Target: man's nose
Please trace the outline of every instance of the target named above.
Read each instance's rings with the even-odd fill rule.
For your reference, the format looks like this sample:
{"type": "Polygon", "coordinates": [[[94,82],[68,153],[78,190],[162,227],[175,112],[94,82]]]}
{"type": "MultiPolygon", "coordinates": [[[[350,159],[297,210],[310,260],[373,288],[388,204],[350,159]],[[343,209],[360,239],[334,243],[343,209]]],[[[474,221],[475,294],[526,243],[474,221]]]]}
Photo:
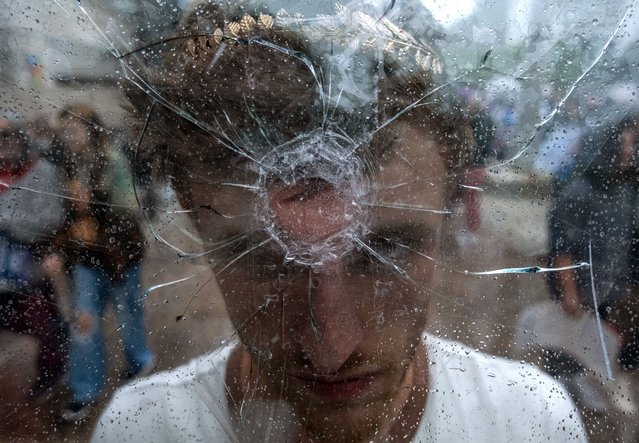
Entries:
{"type": "Polygon", "coordinates": [[[338,371],[357,348],[365,336],[362,324],[356,313],[353,297],[349,297],[345,283],[338,272],[319,272],[316,277],[308,299],[308,315],[302,317],[298,327],[303,351],[317,372],[324,374],[329,374],[338,371]]]}

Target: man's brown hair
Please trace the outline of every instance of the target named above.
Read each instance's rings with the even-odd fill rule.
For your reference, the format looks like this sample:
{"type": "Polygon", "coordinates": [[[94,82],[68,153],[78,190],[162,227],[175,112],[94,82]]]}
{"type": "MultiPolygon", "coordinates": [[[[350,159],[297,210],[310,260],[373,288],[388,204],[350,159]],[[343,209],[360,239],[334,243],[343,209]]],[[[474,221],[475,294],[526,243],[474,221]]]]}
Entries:
{"type": "MultiPolygon", "coordinates": [[[[330,82],[325,55],[314,54],[313,42],[301,33],[264,14],[241,11],[235,15],[225,12],[220,5],[208,2],[193,9],[180,24],[176,36],[125,56],[125,58],[137,57],[143,67],[134,74],[126,92],[144,132],[140,149],[161,156],[170,167],[168,172],[178,186],[185,171],[178,166],[190,158],[205,162],[228,161],[238,157],[256,158],[274,147],[322,127],[331,127],[348,138],[355,134],[377,134],[371,138],[353,136],[354,144],[368,144],[359,148],[377,158],[379,150],[389,146],[388,139],[393,137],[392,124],[379,131],[380,126],[399,115],[419,125],[438,143],[440,153],[446,160],[450,172],[469,162],[472,135],[461,114],[444,92],[446,88],[438,89],[444,80],[433,73],[435,69],[416,69],[411,54],[402,53],[405,49],[386,45],[381,65],[372,67],[367,74],[376,93],[370,102],[346,110],[325,101],[330,82]]],[[[440,63],[438,55],[430,45],[424,43],[417,55],[430,57],[431,68],[440,63]]],[[[128,59],[135,70],[136,62],[128,59]]]]}

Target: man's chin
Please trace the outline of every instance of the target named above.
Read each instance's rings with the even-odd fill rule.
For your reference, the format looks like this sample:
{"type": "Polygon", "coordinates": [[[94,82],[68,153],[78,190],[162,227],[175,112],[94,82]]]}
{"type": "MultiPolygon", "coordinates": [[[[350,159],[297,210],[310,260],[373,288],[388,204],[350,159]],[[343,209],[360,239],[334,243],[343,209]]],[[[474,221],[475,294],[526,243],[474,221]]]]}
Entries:
{"type": "Polygon", "coordinates": [[[368,403],[351,404],[347,405],[343,404],[338,407],[327,405],[309,405],[305,408],[295,407],[297,414],[305,414],[300,421],[302,433],[314,437],[310,440],[331,442],[338,441],[370,441],[382,426],[383,422],[388,419],[389,415],[385,413],[385,402],[379,401],[368,403]]]}
{"type": "Polygon", "coordinates": [[[388,386],[386,377],[381,374],[369,374],[371,375],[337,381],[325,381],[321,383],[300,383],[297,394],[291,391],[290,402],[298,417],[302,418],[304,429],[320,441],[360,441],[369,440],[377,432],[382,422],[393,416],[387,409],[392,402],[392,390],[388,386]]]}

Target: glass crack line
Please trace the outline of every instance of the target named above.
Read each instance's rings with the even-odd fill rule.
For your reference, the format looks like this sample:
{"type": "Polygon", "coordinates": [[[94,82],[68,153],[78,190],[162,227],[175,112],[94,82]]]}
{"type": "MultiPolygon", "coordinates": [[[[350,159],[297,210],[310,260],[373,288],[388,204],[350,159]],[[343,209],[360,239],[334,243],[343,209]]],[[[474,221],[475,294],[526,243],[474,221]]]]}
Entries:
{"type": "Polygon", "coordinates": [[[270,238],[267,238],[267,239],[257,244],[243,252],[236,257],[227,264],[219,271],[214,275],[218,276],[224,271],[236,262],[248,254],[257,249],[265,245],[274,239],[270,238]]]}
{"type": "MultiPolygon", "coordinates": [[[[67,196],[55,193],[44,191],[39,190],[24,186],[12,185],[0,180],[0,187],[4,187],[11,190],[19,190],[24,191],[31,192],[35,194],[40,194],[60,198],[65,200],[92,204],[101,206],[114,207],[129,209],[140,209],[137,205],[133,206],[129,205],[124,205],[102,202],[97,201],[93,200],[86,200],[67,196]]],[[[147,208],[141,208],[144,209],[149,209],[147,208]]]]}
{"type": "Polygon", "coordinates": [[[485,190],[481,187],[474,186],[462,184],[458,184],[458,186],[467,189],[474,190],[482,192],[485,190]]]}
{"type": "Polygon", "coordinates": [[[609,355],[604,337],[602,323],[598,307],[599,307],[595,286],[594,277],[594,272],[592,264],[592,240],[589,238],[589,261],[591,289],[592,293],[594,310],[598,333],[605,364],[608,380],[614,380],[611,367],[609,355]]]}
{"type": "Polygon", "coordinates": [[[392,268],[396,272],[400,275],[405,278],[412,283],[413,281],[405,270],[401,268],[393,262],[385,257],[365,243],[356,235],[352,235],[351,237],[353,241],[361,247],[368,252],[381,263],[392,268]]]}
{"type": "Polygon", "coordinates": [[[613,40],[620,30],[633,8],[631,4],[628,8],[612,33],[601,49],[597,56],[581,75],[577,78],[552,111],[547,117],[535,126],[535,129],[523,147],[522,150],[512,157],[499,164],[490,166],[495,167],[503,166],[512,163],[518,159],[531,147],[533,142],[537,136],[546,125],[553,120],[555,116],[561,109],[565,103],[572,94],[578,85],[594,68],[599,62],[606,52],[613,40]]]}
{"type": "Polygon", "coordinates": [[[245,184],[237,183],[223,182],[219,184],[222,186],[237,187],[239,188],[248,189],[252,191],[260,191],[261,187],[254,185],[245,184]]]}
{"type": "Polygon", "coordinates": [[[567,270],[591,267],[589,263],[585,262],[581,262],[576,264],[568,266],[552,268],[540,267],[541,266],[524,267],[504,268],[495,270],[483,271],[470,271],[466,270],[462,272],[467,275],[487,275],[510,274],[525,274],[527,273],[532,274],[536,273],[557,272],[567,270]]]}
{"type": "Polygon", "coordinates": [[[428,208],[415,205],[404,204],[400,203],[390,203],[384,202],[374,203],[364,202],[361,204],[371,207],[378,207],[394,209],[403,210],[432,213],[435,214],[446,214],[444,215],[452,214],[452,211],[445,209],[440,209],[428,208]]]}
{"type": "Polygon", "coordinates": [[[84,8],[79,1],[78,6],[102,38],[108,51],[120,62],[124,69],[123,73],[127,80],[152,99],[169,109],[177,115],[193,124],[211,136],[225,147],[241,156],[253,161],[256,161],[248,153],[230,143],[226,140],[219,138],[211,127],[192,115],[169,101],[150,84],[130,65],[121,58],[121,54],[115,45],[102,30],[84,8]],[[135,78],[130,77],[127,73],[131,74],[135,78]]]}
{"type": "Polygon", "coordinates": [[[309,269],[308,285],[307,302],[309,314],[309,318],[314,337],[318,342],[321,338],[321,334],[320,336],[318,324],[314,314],[312,295],[313,284],[312,281],[312,269],[309,269]]]}
{"type": "Polygon", "coordinates": [[[152,286],[145,290],[143,294],[140,298],[141,299],[147,298],[151,293],[161,288],[178,284],[189,280],[199,275],[203,272],[199,272],[189,276],[168,282],[163,283],[152,286]]]}

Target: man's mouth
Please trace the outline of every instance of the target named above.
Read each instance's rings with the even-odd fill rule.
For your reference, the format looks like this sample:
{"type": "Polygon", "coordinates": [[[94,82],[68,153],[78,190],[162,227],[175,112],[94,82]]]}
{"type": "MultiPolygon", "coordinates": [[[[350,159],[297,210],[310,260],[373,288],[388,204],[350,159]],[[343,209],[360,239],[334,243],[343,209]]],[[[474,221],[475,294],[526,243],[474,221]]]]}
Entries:
{"type": "Polygon", "coordinates": [[[377,383],[381,378],[381,373],[377,372],[370,372],[362,374],[345,376],[337,375],[309,374],[297,374],[292,377],[300,382],[311,392],[316,396],[322,399],[336,401],[345,401],[354,399],[363,395],[372,390],[377,383]]]}

